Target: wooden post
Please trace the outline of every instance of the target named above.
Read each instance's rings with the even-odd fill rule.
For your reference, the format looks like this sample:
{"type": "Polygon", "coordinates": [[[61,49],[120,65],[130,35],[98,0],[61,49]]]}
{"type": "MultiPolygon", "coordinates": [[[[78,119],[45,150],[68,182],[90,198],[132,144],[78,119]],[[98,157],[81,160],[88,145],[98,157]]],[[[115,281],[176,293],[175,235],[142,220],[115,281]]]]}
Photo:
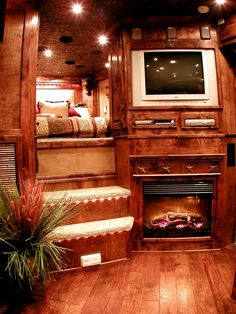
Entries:
{"type": "Polygon", "coordinates": [[[231,298],[236,301],[236,270],[235,272],[234,281],[232,291],[231,298]]]}

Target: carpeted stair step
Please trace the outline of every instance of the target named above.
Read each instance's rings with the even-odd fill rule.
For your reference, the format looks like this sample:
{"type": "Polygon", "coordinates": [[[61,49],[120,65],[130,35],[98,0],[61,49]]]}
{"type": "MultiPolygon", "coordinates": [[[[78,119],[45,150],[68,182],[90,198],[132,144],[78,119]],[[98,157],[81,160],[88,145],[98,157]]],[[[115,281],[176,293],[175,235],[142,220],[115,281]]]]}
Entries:
{"type": "Polygon", "coordinates": [[[101,259],[102,263],[128,258],[130,255],[130,232],[133,226],[134,218],[130,216],[105,220],[67,225],[56,228],[51,234],[51,238],[62,247],[66,249],[65,251],[64,258],[67,270],[68,269],[82,266],[80,260],[81,256],[99,253],[101,254],[101,259]]]}
{"type": "Polygon", "coordinates": [[[119,186],[106,186],[104,187],[91,188],[72,190],[62,191],[48,192],[44,192],[44,195],[46,202],[55,202],[61,199],[66,202],[74,203],[78,210],[78,214],[70,222],[70,224],[94,221],[108,219],[123,217],[129,215],[129,202],[130,190],[119,186]]]}

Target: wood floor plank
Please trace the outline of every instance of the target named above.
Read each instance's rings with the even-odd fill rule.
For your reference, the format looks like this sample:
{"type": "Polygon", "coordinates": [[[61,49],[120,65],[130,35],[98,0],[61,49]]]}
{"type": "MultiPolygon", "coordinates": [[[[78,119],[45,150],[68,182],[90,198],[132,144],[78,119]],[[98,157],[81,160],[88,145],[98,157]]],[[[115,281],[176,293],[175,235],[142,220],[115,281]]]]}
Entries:
{"type": "Polygon", "coordinates": [[[162,254],[160,260],[160,313],[165,314],[173,314],[177,313],[177,300],[176,281],[175,270],[176,258],[176,254],[167,253],[166,255],[162,254]]]}
{"type": "Polygon", "coordinates": [[[234,273],[236,269],[236,253],[228,250],[223,250],[225,251],[212,251],[211,254],[215,264],[222,279],[223,283],[227,290],[229,292],[232,288],[234,273]]]}
{"type": "Polygon", "coordinates": [[[187,253],[178,253],[176,256],[175,272],[176,278],[177,301],[178,309],[178,314],[198,314],[197,308],[195,302],[194,293],[192,284],[191,275],[189,264],[189,254],[187,253]]]}
{"type": "Polygon", "coordinates": [[[137,252],[133,253],[131,259],[118,263],[104,265],[95,269],[91,268],[73,272],[60,274],[48,283],[45,300],[35,303],[29,304],[23,307],[16,307],[10,314],[139,314],[230,314],[236,314],[236,303],[230,298],[232,290],[233,279],[236,262],[236,252],[223,251],[189,252],[137,252]]]}
{"type": "Polygon", "coordinates": [[[208,313],[215,314],[219,314],[216,303],[208,281],[208,275],[205,271],[206,255],[211,254],[208,252],[195,252],[194,254],[190,254],[190,268],[192,276],[192,282],[195,299],[195,304],[197,308],[197,313],[202,314],[208,313]]]}

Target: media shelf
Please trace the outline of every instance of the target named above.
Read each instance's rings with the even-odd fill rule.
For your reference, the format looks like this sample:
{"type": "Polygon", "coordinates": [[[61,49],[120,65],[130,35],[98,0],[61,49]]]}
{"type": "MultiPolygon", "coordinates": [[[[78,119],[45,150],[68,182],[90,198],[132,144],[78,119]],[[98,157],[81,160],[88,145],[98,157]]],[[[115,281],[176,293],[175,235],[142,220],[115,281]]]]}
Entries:
{"type": "Polygon", "coordinates": [[[176,128],[176,120],[174,119],[151,119],[153,120],[148,119],[146,120],[135,120],[134,123],[134,128],[176,128]]]}

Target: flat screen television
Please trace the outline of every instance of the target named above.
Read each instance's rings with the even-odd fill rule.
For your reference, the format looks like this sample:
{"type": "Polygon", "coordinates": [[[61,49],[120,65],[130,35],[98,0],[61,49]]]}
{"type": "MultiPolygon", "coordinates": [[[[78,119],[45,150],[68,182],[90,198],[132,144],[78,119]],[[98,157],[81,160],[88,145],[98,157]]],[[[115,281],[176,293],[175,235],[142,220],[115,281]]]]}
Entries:
{"type": "Polygon", "coordinates": [[[175,49],[167,50],[150,50],[132,51],[132,93],[134,106],[144,105],[148,106],[159,105],[218,105],[217,84],[215,60],[214,51],[210,49],[187,49],[183,49],[179,50],[175,49]]]}

